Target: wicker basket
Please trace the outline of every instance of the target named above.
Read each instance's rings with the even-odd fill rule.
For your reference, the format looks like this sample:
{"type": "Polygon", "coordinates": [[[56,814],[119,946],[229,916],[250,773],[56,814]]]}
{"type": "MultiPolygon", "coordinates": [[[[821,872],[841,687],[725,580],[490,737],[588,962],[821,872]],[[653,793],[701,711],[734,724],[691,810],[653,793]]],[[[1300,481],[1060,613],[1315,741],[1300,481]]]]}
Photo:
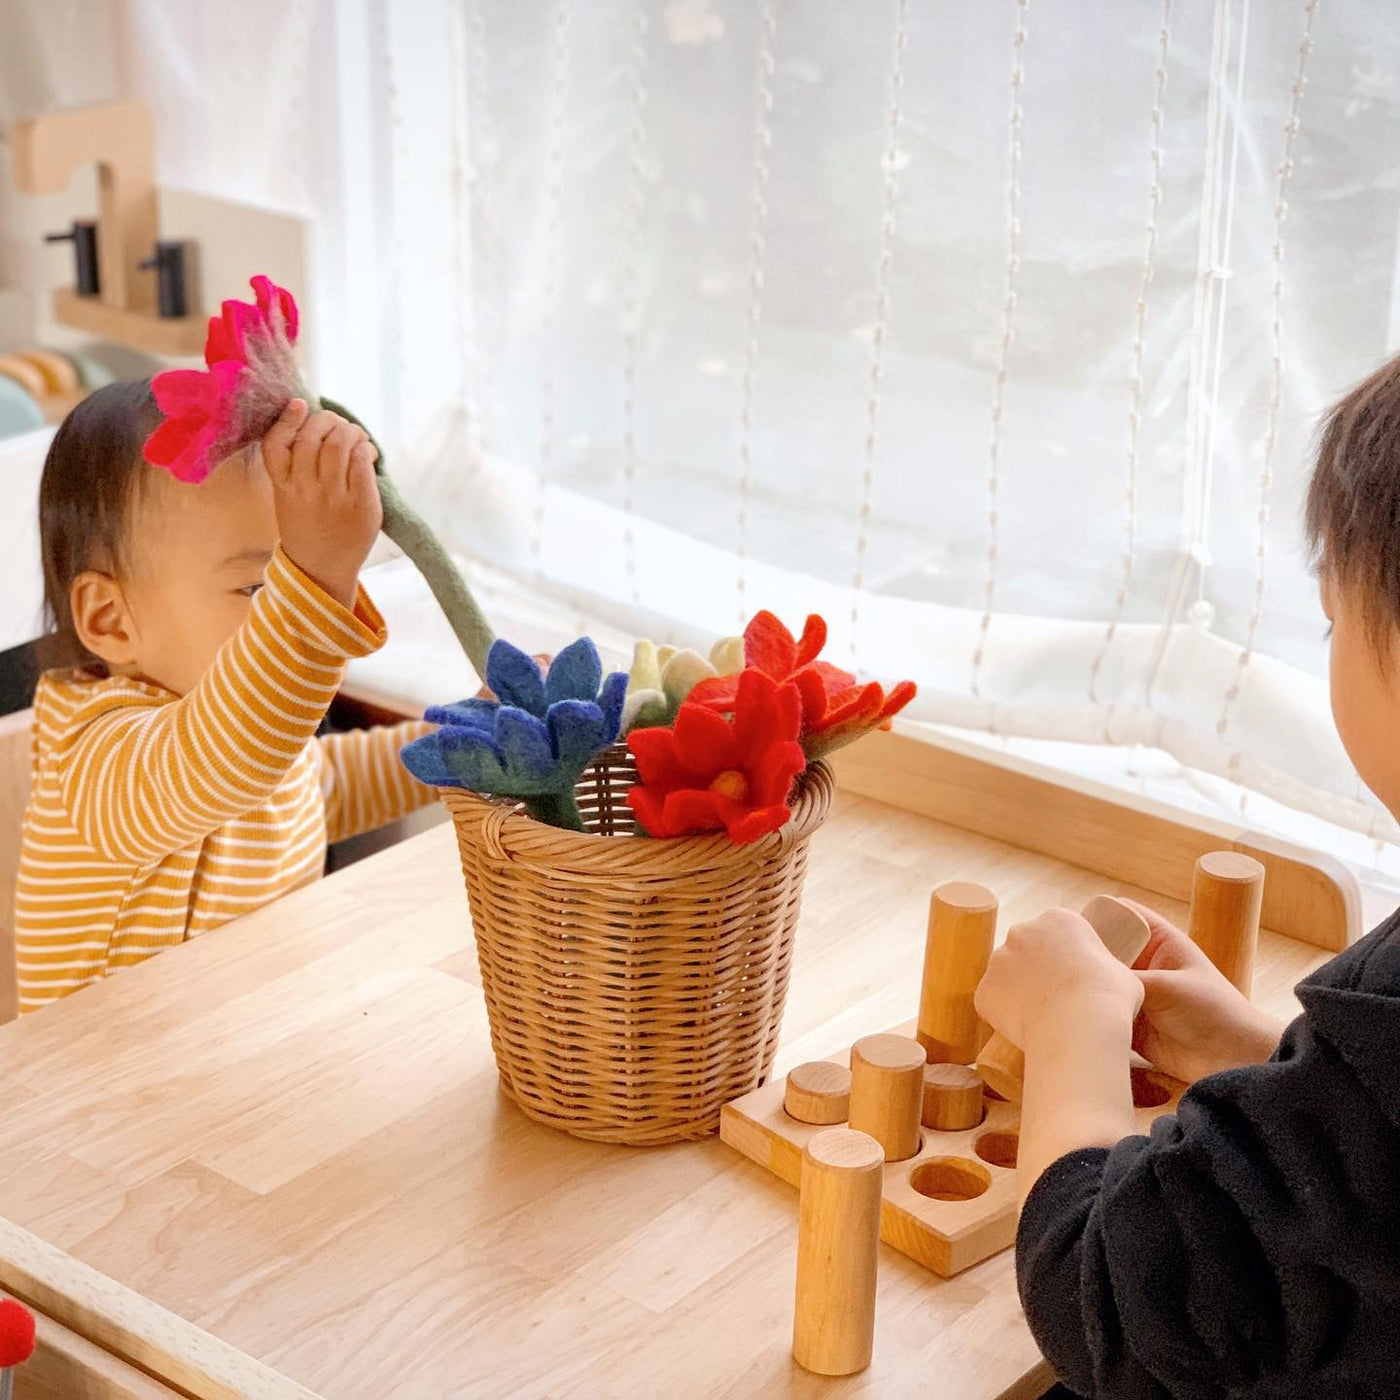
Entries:
{"type": "Polygon", "coordinates": [[[582,777],[577,796],[589,834],[570,833],[534,822],[513,806],[454,789],[441,792],[456,824],[494,1050],[504,1089],[528,1116],[581,1138],[652,1146],[713,1135],[724,1103],[761,1085],[770,1070],[782,1018],[810,837],[828,814],[833,788],[828,769],[814,764],[802,778],[792,818],[783,830],[748,846],[736,846],[723,834],[678,840],[612,839],[635,830],[624,797],[637,776],[627,751],[611,749],[582,777]]]}

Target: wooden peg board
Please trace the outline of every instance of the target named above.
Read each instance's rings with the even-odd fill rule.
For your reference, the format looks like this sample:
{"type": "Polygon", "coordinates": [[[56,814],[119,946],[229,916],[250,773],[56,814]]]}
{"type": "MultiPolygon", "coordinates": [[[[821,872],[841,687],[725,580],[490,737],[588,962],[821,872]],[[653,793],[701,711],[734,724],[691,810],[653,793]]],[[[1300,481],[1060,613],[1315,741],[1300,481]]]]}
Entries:
{"type": "MultiPolygon", "coordinates": [[[[986,1098],[984,1121],[974,1129],[946,1133],[922,1127],[922,1148],[912,1159],[885,1164],[880,1237],[889,1245],[944,1277],[950,1277],[1013,1245],[1019,1213],[1014,1147],[1020,1116],[1018,1105],[986,1098]],[[919,1185],[935,1190],[986,1189],[971,1199],[937,1199],[918,1190],[919,1185]]],[[[825,1127],[800,1123],[784,1110],[785,1080],[778,1079],[722,1108],[720,1139],[796,1188],[799,1182],[802,1155],[808,1141],[825,1127]]],[[[1174,1109],[1184,1086],[1153,1071],[1134,1070],[1135,1097],[1161,1100],[1136,1109],[1137,1131],[1146,1132],[1153,1119],[1174,1109]]],[[[837,1064],[849,1064],[849,1048],[825,1057],[837,1064]]],[[[895,1028],[896,1035],[914,1035],[915,1021],[895,1028]]]]}

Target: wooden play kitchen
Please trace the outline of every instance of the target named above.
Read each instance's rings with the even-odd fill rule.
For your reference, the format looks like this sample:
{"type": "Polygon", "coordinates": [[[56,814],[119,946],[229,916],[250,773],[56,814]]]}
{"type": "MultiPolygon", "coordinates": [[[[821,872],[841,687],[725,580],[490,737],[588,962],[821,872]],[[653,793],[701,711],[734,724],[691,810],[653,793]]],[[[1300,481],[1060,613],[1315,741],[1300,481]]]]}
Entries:
{"type": "MultiPolygon", "coordinates": [[[[920,1004],[920,969],[949,955],[929,927],[930,890],[944,890],[938,925],[971,927],[985,947],[989,903],[968,886],[995,892],[1001,927],[1056,904],[1080,909],[1098,895],[1133,897],[1184,923],[1198,857],[1236,846],[1266,867],[1252,994],[1270,1012],[1292,1014],[1292,985],[1331,952],[1297,934],[1337,944],[1360,929],[1356,886],[1330,863],[1213,826],[1195,826],[1028,769],[880,735],[836,763],[840,790],[810,863],[780,1045],[766,1094],[830,1121],[791,1124],[815,1162],[805,1217],[791,1185],[715,1138],[648,1149],[588,1142],[531,1121],[501,1094],[452,827],[445,825],[1,1031],[0,1285],[40,1312],[40,1359],[62,1379],[27,1393],[147,1399],[314,1395],[336,1400],[462,1396],[900,1396],[926,1393],[931,1376],[946,1397],[1034,1397],[1050,1382],[1017,1305],[1011,1252],[1003,1249],[947,1278],[874,1239],[889,1173],[922,1165],[918,1157],[876,1167],[847,1121],[860,1094],[842,1101],[851,1047],[899,1026],[957,1058],[979,1036],[956,1006],[920,1004]],[[813,1374],[793,1361],[799,1315],[815,1370],[859,1365],[865,1338],[821,1323],[832,1304],[830,1272],[809,1267],[833,1229],[852,1242],[839,1310],[873,1322],[868,1369],[843,1382],[813,1374]],[[1057,802],[1046,839],[1074,845],[1077,863],[968,829],[1003,805],[1018,820],[1030,801],[1057,802]],[[864,795],[899,771],[903,807],[864,795]]],[[[862,1046],[856,1068],[876,1089],[871,1127],[898,1136],[915,1104],[962,1146],[936,1155],[969,1160],[996,1182],[1011,1182],[1015,1104],[983,1100],[963,1063],[928,1065],[883,1039],[862,1046]]]]}
{"type": "Polygon", "coordinates": [[[75,285],[55,290],[52,311],[57,322],[159,355],[197,356],[205,340],[205,317],[186,305],[184,247],[177,241],[159,239],[154,135],[149,110],[140,102],[122,101],[52,111],[17,122],[9,135],[16,190],[32,195],[63,191],[77,167],[94,164],[98,170],[99,206],[95,218],[49,238],[75,242],[75,285]]]}

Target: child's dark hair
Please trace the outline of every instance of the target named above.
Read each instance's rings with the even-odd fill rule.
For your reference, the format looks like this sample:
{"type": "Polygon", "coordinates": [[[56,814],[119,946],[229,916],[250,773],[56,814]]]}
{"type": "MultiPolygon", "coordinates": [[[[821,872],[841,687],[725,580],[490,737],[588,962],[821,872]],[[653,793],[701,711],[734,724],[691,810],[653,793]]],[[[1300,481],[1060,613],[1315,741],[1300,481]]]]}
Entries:
{"type": "Polygon", "coordinates": [[[92,666],[95,661],[77,639],[70,606],[70,589],[75,578],[90,569],[112,572],[120,568],[127,543],[127,521],[145,470],[142,454],[144,440],[162,420],[148,380],[115,383],[99,388],[74,407],[57,431],[46,456],[39,493],[40,542],[44,580],[46,623],[50,633],[40,655],[44,666],[92,666]]]}
{"type": "Polygon", "coordinates": [[[1392,627],[1400,624],[1400,360],[1393,359],[1347,393],[1324,418],[1315,468],[1306,500],[1306,530],[1315,565],[1342,586],[1354,591],[1366,610],[1376,643],[1385,651],[1392,627]]]}

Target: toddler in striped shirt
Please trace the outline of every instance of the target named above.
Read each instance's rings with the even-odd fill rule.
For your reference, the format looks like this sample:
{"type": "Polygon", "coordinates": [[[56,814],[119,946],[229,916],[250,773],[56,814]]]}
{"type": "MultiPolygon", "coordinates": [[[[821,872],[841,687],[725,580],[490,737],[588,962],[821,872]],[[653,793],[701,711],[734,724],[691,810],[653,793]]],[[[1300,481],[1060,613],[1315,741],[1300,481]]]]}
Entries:
{"type": "Polygon", "coordinates": [[[398,749],[427,727],[417,723],[315,738],[349,660],[380,648],[386,629],[357,578],[381,524],[372,445],[361,428],[295,400],[255,450],[233,456],[195,488],[142,461],[142,444],[161,419],[147,381],[102,387],[77,406],[60,427],[47,455],[40,492],[40,526],[47,609],[69,664],[42,676],[35,699],[33,789],[24,824],[15,913],[20,1008],[26,1012],[225,923],[321,876],[328,844],[396,819],[432,798],[398,763],[398,749]]]}

